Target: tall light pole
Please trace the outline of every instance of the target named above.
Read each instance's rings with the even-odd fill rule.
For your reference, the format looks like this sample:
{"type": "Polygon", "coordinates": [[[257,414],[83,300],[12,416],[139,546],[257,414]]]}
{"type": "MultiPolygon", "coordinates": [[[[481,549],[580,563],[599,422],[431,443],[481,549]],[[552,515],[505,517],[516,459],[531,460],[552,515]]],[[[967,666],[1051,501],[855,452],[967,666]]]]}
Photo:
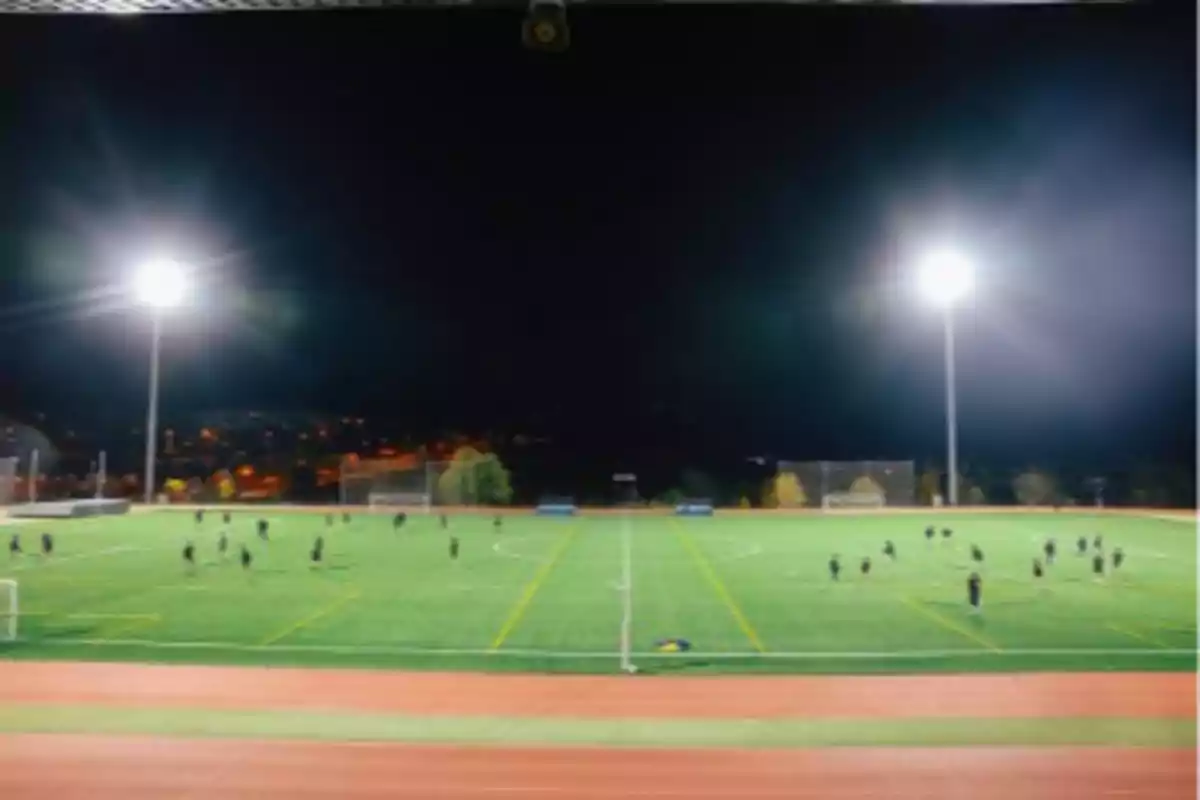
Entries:
{"type": "Polygon", "coordinates": [[[159,260],[146,263],[136,275],[135,288],[137,299],[148,308],[152,316],[152,325],[148,405],[146,423],[146,437],[144,475],[144,499],[147,504],[153,503],[155,484],[155,470],[158,421],[160,343],[163,315],[184,302],[187,286],[186,270],[176,262],[168,260],[159,260]]]}
{"type": "Polygon", "coordinates": [[[945,393],[947,450],[947,488],[949,505],[958,506],[957,423],[957,408],[955,362],[954,311],[971,293],[974,287],[974,269],[972,263],[960,253],[949,250],[932,251],[920,264],[919,287],[926,300],[940,309],[943,315],[944,333],[944,353],[946,381],[945,393]]]}

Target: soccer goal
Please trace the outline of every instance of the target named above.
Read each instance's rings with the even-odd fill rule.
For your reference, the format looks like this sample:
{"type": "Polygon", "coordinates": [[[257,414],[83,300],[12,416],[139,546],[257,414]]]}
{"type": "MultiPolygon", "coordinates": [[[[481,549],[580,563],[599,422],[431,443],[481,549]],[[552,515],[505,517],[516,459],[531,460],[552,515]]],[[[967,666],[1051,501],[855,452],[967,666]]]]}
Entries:
{"type": "Polygon", "coordinates": [[[15,580],[7,579],[0,579],[0,642],[7,641],[15,641],[17,637],[19,616],[18,585],[15,580]]]}
{"type": "Polygon", "coordinates": [[[882,508],[887,505],[886,496],[881,492],[831,492],[822,496],[822,508],[826,510],[849,509],[871,509],[882,508]]]}
{"type": "Polygon", "coordinates": [[[431,483],[428,472],[428,464],[413,464],[399,459],[345,459],[341,465],[339,485],[339,498],[342,505],[365,506],[376,508],[401,507],[427,509],[432,504],[431,483]]]}
{"type": "Polygon", "coordinates": [[[497,496],[495,470],[488,470],[494,461],[494,456],[482,455],[473,460],[435,461],[430,460],[416,463],[399,459],[346,459],[342,465],[339,488],[340,500],[343,505],[368,506],[374,508],[417,508],[428,511],[433,507],[472,507],[495,501],[507,502],[508,498],[497,496]]]}
{"type": "Polygon", "coordinates": [[[837,509],[873,509],[892,506],[910,506],[915,503],[916,491],[915,464],[911,461],[837,461],[797,462],[779,461],[776,479],[776,492],[780,506],[817,507],[828,510],[837,509]]]}

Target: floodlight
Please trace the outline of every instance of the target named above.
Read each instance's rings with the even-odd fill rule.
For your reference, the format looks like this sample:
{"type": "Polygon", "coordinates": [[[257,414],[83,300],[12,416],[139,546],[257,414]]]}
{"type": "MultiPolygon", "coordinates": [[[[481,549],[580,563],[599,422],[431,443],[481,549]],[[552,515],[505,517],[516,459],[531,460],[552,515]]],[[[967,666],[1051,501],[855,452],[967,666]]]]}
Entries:
{"type": "Polygon", "coordinates": [[[136,276],[134,286],[137,298],[141,303],[156,309],[165,309],[178,306],[183,302],[187,289],[187,274],[183,266],[172,260],[162,259],[148,262],[140,268],[136,276]]]}
{"type": "Polygon", "coordinates": [[[939,250],[931,253],[921,262],[919,276],[919,287],[921,292],[929,302],[943,308],[953,307],[971,293],[974,287],[974,269],[971,261],[960,253],[950,250],[939,250]]]}

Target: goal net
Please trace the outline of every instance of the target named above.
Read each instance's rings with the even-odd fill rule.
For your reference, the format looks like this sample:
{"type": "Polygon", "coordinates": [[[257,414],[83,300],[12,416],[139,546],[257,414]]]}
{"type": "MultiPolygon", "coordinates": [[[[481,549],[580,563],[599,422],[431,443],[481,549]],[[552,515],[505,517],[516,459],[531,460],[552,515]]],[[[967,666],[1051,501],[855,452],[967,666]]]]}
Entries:
{"type": "Polygon", "coordinates": [[[15,641],[17,637],[19,616],[18,595],[18,585],[16,581],[9,579],[0,579],[0,642],[9,641],[15,641]]]}
{"type": "Polygon", "coordinates": [[[886,498],[882,493],[872,492],[832,492],[822,497],[822,508],[826,510],[864,508],[882,508],[888,504],[886,498]]]}
{"type": "Polygon", "coordinates": [[[506,482],[503,487],[497,487],[493,458],[482,454],[478,459],[464,459],[415,463],[410,460],[364,459],[347,459],[342,466],[340,486],[340,500],[343,505],[422,508],[458,506],[463,507],[507,503],[511,494],[506,482]]]}
{"type": "Polygon", "coordinates": [[[351,457],[343,460],[340,473],[339,498],[343,505],[378,507],[419,507],[426,508],[432,503],[426,463],[415,463],[409,459],[360,459],[351,457]]]}
{"type": "Polygon", "coordinates": [[[838,461],[794,462],[780,461],[775,476],[778,506],[807,507],[829,509],[864,509],[914,505],[916,495],[916,478],[914,461],[838,461]]]}

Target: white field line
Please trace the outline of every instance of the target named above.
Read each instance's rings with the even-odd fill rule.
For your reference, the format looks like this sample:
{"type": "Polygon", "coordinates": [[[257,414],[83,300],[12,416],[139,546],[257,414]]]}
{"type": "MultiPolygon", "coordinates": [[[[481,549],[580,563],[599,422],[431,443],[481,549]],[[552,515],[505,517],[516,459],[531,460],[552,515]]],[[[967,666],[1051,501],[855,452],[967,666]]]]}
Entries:
{"type": "Polygon", "coordinates": [[[1196,528],[1198,524],[1198,517],[1194,514],[1186,516],[1182,515],[1152,514],[1141,514],[1137,515],[1157,520],[1180,523],[1189,525],[1196,528]]]}
{"type": "MultiPolygon", "coordinates": [[[[84,560],[105,557],[127,553],[157,551],[169,551],[171,547],[161,545],[154,547],[131,545],[120,545],[99,550],[82,553],[66,555],[56,555],[46,559],[38,553],[31,553],[22,558],[37,558],[37,561],[24,560],[12,568],[7,572],[18,572],[26,570],[50,567],[66,561],[84,560]]],[[[273,529],[269,535],[275,539],[286,538],[273,529]]],[[[203,531],[206,536],[210,531],[203,531]]],[[[0,573],[5,571],[0,568],[0,573]]]]}
{"type": "Polygon", "coordinates": [[[495,542],[492,546],[494,553],[501,557],[525,561],[535,561],[539,562],[544,559],[527,555],[522,553],[510,551],[505,545],[511,543],[519,543],[525,540],[525,537],[514,537],[502,542],[495,542]]]}
{"type": "Polygon", "coordinates": [[[710,559],[716,563],[723,563],[736,561],[754,557],[764,553],[764,546],[759,542],[752,542],[746,543],[744,539],[739,540],[735,537],[731,536],[722,537],[726,543],[735,543],[742,546],[733,553],[719,555],[710,559]]]}
{"type": "MultiPolygon", "coordinates": [[[[437,648],[361,645],[284,644],[260,645],[213,641],[164,641],[132,639],[74,638],[55,638],[37,642],[41,644],[64,646],[86,645],[91,646],[140,647],[156,649],[197,649],[257,652],[309,652],[354,655],[471,656],[494,656],[562,659],[614,659],[620,654],[612,651],[560,651],[529,649],[437,648]]],[[[983,649],[961,649],[952,649],[879,652],[808,651],[804,652],[710,652],[664,653],[656,651],[639,651],[632,653],[639,658],[688,659],[853,660],[926,659],[951,659],[963,657],[1095,656],[1196,655],[1197,650],[1184,648],[1058,649],[1011,649],[995,652],[983,649]]]]}
{"type": "Polygon", "coordinates": [[[51,566],[60,562],[99,558],[131,552],[145,552],[152,548],[129,545],[121,545],[90,552],[61,556],[53,556],[47,559],[39,555],[30,554],[30,558],[39,558],[37,563],[25,561],[11,568],[10,572],[18,572],[28,569],[51,566]]]}

